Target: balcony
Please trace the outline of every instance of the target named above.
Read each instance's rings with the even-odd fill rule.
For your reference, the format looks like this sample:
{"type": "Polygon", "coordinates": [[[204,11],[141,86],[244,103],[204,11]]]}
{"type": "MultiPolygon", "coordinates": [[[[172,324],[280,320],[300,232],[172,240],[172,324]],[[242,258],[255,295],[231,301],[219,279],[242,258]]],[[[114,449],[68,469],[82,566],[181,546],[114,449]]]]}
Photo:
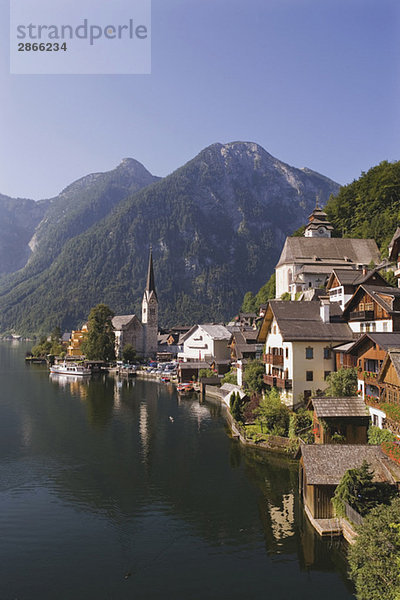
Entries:
{"type": "Polygon", "coordinates": [[[372,310],[366,310],[362,311],[356,311],[350,312],[350,321],[370,321],[374,320],[374,311],[372,310]]]}
{"type": "Polygon", "coordinates": [[[292,387],[292,380],[290,379],[281,378],[271,375],[264,375],[264,383],[270,386],[279,388],[280,389],[291,389],[292,387]]]}
{"type": "Polygon", "coordinates": [[[266,364],[270,364],[275,366],[282,367],[283,365],[283,355],[277,355],[270,353],[268,353],[263,355],[263,362],[266,364]]]}

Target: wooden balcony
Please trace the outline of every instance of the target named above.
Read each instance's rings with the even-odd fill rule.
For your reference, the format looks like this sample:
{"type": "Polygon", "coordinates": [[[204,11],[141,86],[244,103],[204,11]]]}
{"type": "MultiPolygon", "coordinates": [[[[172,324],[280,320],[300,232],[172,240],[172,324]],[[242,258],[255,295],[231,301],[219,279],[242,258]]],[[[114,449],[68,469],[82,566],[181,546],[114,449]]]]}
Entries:
{"type": "Polygon", "coordinates": [[[263,362],[266,364],[270,364],[275,366],[282,367],[283,365],[283,355],[277,355],[270,353],[268,353],[263,355],[263,362]]]}
{"type": "Polygon", "coordinates": [[[264,375],[264,383],[267,385],[281,389],[291,389],[292,387],[292,380],[290,379],[281,378],[271,375],[264,375]]]}
{"type": "Polygon", "coordinates": [[[369,310],[365,311],[356,311],[350,312],[350,321],[370,321],[374,320],[374,311],[372,310],[369,310]]]}
{"type": "Polygon", "coordinates": [[[380,398],[375,397],[371,395],[365,395],[365,396],[364,400],[367,405],[377,409],[382,410],[381,407],[381,402],[380,398]]]}

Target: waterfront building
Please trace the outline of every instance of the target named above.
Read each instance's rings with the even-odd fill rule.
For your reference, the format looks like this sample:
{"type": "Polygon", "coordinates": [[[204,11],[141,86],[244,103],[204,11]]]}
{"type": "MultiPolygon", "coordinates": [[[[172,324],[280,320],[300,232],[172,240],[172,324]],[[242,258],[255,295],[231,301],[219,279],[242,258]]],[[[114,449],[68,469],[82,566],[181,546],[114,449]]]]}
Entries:
{"type": "Polygon", "coordinates": [[[231,333],[223,324],[199,324],[194,326],[182,337],[183,345],[183,351],[178,354],[178,357],[184,361],[204,361],[213,362],[230,361],[230,349],[228,345],[231,338],[231,333]]]}
{"type": "Polygon", "coordinates": [[[312,398],[313,414],[313,428],[315,444],[327,444],[340,442],[347,444],[367,444],[367,431],[371,420],[368,409],[361,397],[326,397],[312,398]]]}
{"type": "Polygon", "coordinates": [[[335,364],[333,347],[353,340],[353,334],[349,326],[341,318],[342,311],[336,303],[330,304],[328,300],[317,302],[299,302],[276,300],[270,300],[257,340],[265,345],[264,361],[265,369],[264,381],[268,388],[277,387],[283,402],[291,408],[296,408],[309,399],[313,393],[326,388],[326,378],[334,370],[335,364]]]}
{"type": "Polygon", "coordinates": [[[115,346],[117,358],[121,358],[123,349],[127,344],[131,344],[138,354],[147,357],[156,355],[158,344],[158,300],[155,285],[152,252],[150,248],[146,287],[143,295],[142,306],[142,318],[141,322],[135,314],[115,316],[112,320],[115,336],[115,346]]]}

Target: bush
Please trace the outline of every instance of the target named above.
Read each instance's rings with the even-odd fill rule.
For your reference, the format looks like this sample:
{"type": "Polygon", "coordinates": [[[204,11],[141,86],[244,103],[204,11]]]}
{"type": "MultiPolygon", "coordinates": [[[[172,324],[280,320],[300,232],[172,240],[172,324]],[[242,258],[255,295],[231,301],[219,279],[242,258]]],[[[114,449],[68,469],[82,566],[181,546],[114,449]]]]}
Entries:
{"type": "Polygon", "coordinates": [[[262,362],[258,360],[253,360],[246,364],[244,372],[243,379],[244,387],[251,392],[256,392],[261,393],[264,387],[263,379],[264,371],[264,366],[262,362]]]}
{"type": "Polygon", "coordinates": [[[243,416],[246,423],[253,423],[256,418],[256,412],[259,406],[262,397],[257,394],[253,394],[248,402],[245,403],[243,410],[243,416]]]}
{"type": "Polygon", "coordinates": [[[265,397],[261,400],[258,408],[256,411],[257,416],[256,421],[260,426],[262,430],[268,433],[279,436],[287,437],[289,427],[290,413],[289,409],[281,403],[278,391],[275,388],[265,395],[265,397]]]}
{"type": "Polygon", "coordinates": [[[378,506],[372,510],[366,518],[354,545],[350,547],[348,555],[350,570],[350,575],[355,585],[358,600],[398,600],[400,596],[400,567],[399,563],[400,547],[400,536],[398,524],[400,523],[400,499],[396,498],[389,506],[378,506]]]}
{"type": "Polygon", "coordinates": [[[361,467],[347,470],[336,489],[332,502],[337,515],[341,516],[345,516],[345,505],[348,504],[362,516],[366,515],[370,510],[379,504],[388,504],[395,493],[395,489],[387,484],[378,484],[373,482],[373,477],[374,473],[370,469],[368,462],[364,460],[361,467]]]}
{"type": "Polygon", "coordinates": [[[385,442],[391,442],[395,440],[396,436],[390,431],[386,429],[380,429],[379,427],[371,425],[368,430],[368,443],[372,445],[381,445],[385,442]]]}
{"type": "Polygon", "coordinates": [[[313,416],[312,412],[302,408],[296,413],[292,413],[290,416],[290,420],[288,434],[290,438],[297,438],[300,434],[300,436],[304,441],[308,441],[307,437],[309,437],[311,433],[311,441],[313,441],[313,435],[311,429],[313,422],[313,416]]]}
{"type": "Polygon", "coordinates": [[[222,384],[227,383],[229,383],[237,385],[237,373],[236,369],[233,368],[229,371],[223,376],[222,380],[222,384]]]}
{"type": "Polygon", "coordinates": [[[216,375],[215,371],[214,371],[211,369],[200,369],[199,372],[199,376],[198,374],[199,379],[204,378],[208,378],[215,377],[216,375]]]}

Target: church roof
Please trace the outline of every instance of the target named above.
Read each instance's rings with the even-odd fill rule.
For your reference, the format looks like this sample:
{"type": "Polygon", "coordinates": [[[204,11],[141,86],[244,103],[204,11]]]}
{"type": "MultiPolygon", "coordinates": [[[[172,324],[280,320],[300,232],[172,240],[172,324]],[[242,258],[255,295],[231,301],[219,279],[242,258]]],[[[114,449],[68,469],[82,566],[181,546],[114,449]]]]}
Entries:
{"type": "Polygon", "coordinates": [[[135,319],[139,322],[139,321],[134,313],[130,315],[122,315],[113,317],[112,322],[113,327],[116,331],[120,331],[125,327],[128,325],[135,319]]]}
{"type": "Polygon", "coordinates": [[[277,267],[287,264],[310,264],[329,265],[333,267],[345,267],[349,265],[368,264],[373,260],[376,264],[380,262],[380,255],[375,240],[371,239],[327,238],[301,237],[288,237],[284,245],[277,267]]]}
{"type": "Polygon", "coordinates": [[[152,292],[157,300],[157,296],[155,286],[154,270],[153,267],[152,249],[150,247],[149,262],[148,267],[147,280],[145,292],[147,292],[149,298],[152,292]]]}

